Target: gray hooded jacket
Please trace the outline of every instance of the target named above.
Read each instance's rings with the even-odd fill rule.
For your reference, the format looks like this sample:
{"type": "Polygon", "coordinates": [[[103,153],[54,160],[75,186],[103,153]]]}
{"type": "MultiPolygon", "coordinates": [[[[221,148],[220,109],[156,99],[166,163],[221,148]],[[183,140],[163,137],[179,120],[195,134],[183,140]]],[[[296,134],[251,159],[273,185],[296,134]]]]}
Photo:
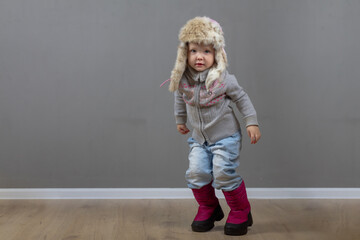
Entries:
{"type": "Polygon", "coordinates": [[[242,115],[246,125],[246,127],[252,125],[258,125],[258,123],[255,109],[250,99],[243,89],[239,85],[234,75],[229,74],[226,70],[222,75],[223,82],[216,80],[209,89],[206,89],[205,82],[208,72],[208,70],[201,72],[196,72],[188,67],[181,78],[178,89],[175,93],[175,114],[176,124],[185,124],[188,120],[193,128],[193,132],[192,137],[198,142],[202,144],[206,143],[212,144],[222,139],[230,136],[240,130],[240,125],[230,104],[231,101],[235,103],[238,109],[242,115]]]}

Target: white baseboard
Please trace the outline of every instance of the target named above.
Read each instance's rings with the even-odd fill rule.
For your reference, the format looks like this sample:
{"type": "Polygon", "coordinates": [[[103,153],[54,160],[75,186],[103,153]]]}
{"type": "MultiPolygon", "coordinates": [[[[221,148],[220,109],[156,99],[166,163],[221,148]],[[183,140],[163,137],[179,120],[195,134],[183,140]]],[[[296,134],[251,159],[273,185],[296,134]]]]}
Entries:
{"type": "MultiPolygon", "coordinates": [[[[0,189],[0,199],[192,199],[193,197],[191,190],[186,188],[49,188],[30,188],[26,189],[0,189]]],[[[360,188],[247,188],[248,197],[251,199],[360,199],[360,188]]],[[[216,190],[216,195],[220,198],[224,198],[224,197],[221,191],[216,190]]]]}

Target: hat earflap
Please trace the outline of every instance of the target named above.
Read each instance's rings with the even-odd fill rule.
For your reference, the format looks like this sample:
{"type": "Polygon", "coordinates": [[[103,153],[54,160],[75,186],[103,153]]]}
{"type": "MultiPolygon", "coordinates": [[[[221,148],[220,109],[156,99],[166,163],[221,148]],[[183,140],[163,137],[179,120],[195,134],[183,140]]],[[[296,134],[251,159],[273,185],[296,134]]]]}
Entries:
{"type": "Polygon", "coordinates": [[[177,56],[175,63],[174,69],[172,70],[170,79],[171,79],[169,87],[169,91],[172,92],[176,91],[178,89],[179,83],[186,68],[187,62],[187,45],[181,42],[179,46],[178,45],[177,56]]]}
{"type": "Polygon", "coordinates": [[[211,86],[217,79],[220,83],[223,79],[222,78],[222,73],[226,70],[227,62],[227,57],[224,48],[223,48],[216,50],[215,61],[216,61],[216,65],[210,69],[206,81],[205,80],[206,89],[210,89],[211,86]]]}

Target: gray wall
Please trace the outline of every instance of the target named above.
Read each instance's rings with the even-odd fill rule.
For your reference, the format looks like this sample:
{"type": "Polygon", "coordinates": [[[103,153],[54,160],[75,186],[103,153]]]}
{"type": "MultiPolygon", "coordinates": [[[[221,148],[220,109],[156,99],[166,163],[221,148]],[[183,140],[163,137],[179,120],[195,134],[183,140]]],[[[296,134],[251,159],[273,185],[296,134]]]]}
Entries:
{"type": "Polygon", "coordinates": [[[360,13],[360,2],[356,0],[300,0],[197,1],[137,0],[129,1],[97,0],[0,0],[0,188],[53,187],[71,188],[80,187],[185,187],[184,174],[187,167],[187,152],[186,137],[177,134],[173,117],[173,98],[166,88],[159,88],[160,84],[169,77],[176,55],[178,29],[191,17],[205,15],[215,19],[223,26],[229,59],[229,71],[235,74],[252,99],[258,112],[263,138],[257,145],[251,145],[245,137],[240,172],[250,187],[360,187],[360,94],[360,13]]]}

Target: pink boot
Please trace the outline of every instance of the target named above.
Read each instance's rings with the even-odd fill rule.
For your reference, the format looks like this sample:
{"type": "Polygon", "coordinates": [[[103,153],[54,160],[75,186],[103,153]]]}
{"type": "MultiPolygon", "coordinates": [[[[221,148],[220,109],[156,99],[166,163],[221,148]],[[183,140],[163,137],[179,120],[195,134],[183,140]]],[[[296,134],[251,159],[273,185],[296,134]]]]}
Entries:
{"type": "Polygon", "coordinates": [[[253,224],[250,204],[247,197],[244,180],[239,187],[233,191],[223,192],[227,202],[231,210],[225,225],[224,231],[226,235],[245,235],[247,232],[247,228],[253,224]]]}
{"type": "Polygon", "coordinates": [[[219,204],[219,201],[215,195],[215,191],[211,184],[206,185],[199,189],[192,189],[195,198],[199,205],[198,211],[196,216],[191,226],[193,231],[198,232],[203,232],[211,230],[214,226],[214,221],[220,221],[224,216],[223,212],[219,204]]]}

